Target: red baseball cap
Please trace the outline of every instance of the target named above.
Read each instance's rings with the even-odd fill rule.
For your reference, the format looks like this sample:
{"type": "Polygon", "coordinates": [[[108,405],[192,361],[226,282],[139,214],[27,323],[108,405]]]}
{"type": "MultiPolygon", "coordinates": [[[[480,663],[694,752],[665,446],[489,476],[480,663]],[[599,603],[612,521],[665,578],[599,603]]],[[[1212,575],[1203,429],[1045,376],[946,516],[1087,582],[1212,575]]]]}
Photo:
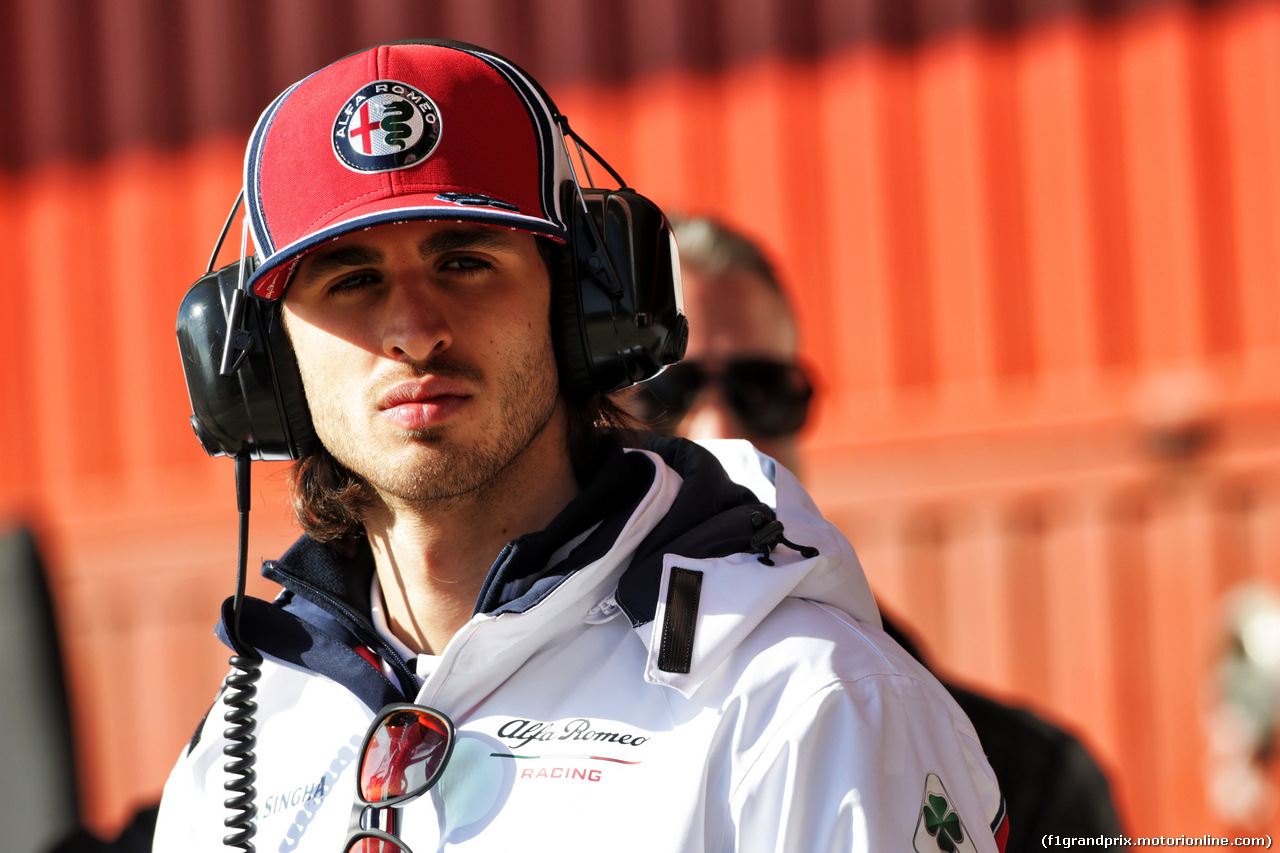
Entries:
{"type": "Polygon", "coordinates": [[[540,86],[514,64],[480,47],[456,42],[405,42],[380,45],[352,54],[310,75],[281,94],[258,119],[245,156],[245,195],[249,222],[259,264],[248,283],[251,293],[270,300],[281,297],[296,266],[307,252],[344,234],[382,224],[412,220],[455,220],[511,227],[565,242],[569,236],[559,188],[572,177],[557,110],[540,86]]]}

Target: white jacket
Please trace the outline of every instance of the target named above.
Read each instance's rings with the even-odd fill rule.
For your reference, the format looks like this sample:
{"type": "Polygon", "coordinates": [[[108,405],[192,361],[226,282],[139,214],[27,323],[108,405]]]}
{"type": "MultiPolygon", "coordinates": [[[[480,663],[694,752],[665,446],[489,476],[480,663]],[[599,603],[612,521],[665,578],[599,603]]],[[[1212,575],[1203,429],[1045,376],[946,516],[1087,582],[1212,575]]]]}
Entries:
{"type": "MultiPolygon", "coordinates": [[[[792,475],[742,441],[705,444],[752,494],[728,481],[705,449],[676,439],[656,439],[646,449],[614,454],[604,473],[544,532],[510,544],[496,564],[476,615],[451,641],[421,688],[368,623],[369,558],[344,562],[305,537],[284,559],[263,569],[288,589],[274,604],[248,602],[242,632],[266,657],[257,696],[257,850],[340,853],[352,810],[357,752],[371,717],[387,701],[412,701],[444,711],[455,722],[459,738],[449,765],[433,791],[403,809],[401,836],[413,853],[437,851],[911,851],[997,850],[1005,826],[1001,794],[969,722],[935,679],[883,633],[874,601],[851,545],[818,511],[792,475]],[[362,643],[379,652],[401,675],[392,681],[350,649],[362,643]],[[550,553],[590,530],[565,559],[545,565],[550,553]],[[694,582],[669,599],[669,581],[677,569],[694,582]],[[755,529],[774,516],[785,527],[781,539],[755,529]]],[[[224,850],[224,709],[217,703],[166,783],[154,849],[160,853],[224,850]]]]}

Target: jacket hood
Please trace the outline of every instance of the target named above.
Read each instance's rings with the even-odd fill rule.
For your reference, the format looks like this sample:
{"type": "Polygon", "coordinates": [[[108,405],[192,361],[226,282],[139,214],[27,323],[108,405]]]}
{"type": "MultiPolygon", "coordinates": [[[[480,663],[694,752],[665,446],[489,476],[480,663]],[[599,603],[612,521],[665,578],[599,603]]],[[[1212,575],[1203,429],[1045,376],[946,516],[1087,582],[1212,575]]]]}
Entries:
{"type": "Polygon", "coordinates": [[[754,502],[780,523],[774,547],[763,553],[751,547],[718,557],[700,556],[679,548],[674,540],[662,555],[662,576],[657,594],[646,678],[689,694],[787,598],[802,599],[837,610],[860,622],[880,628],[880,616],[868,583],[851,544],[835,527],[825,520],[794,475],[744,440],[711,440],[696,443],[698,453],[714,459],[722,476],[750,491],[754,502]],[[663,645],[682,647],[678,659],[663,653],[663,645]]]}
{"type": "Polygon", "coordinates": [[[852,544],[837,528],[825,519],[807,492],[792,473],[749,443],[741,440],[708,440],[700,443],[713,454],[733,479],[749,488],[764,503],[774,509],[777,519],[784,527],[787,539],[816,549],[821,553],[811,560],[795,565],[796,585],[790,590],[790,596],[830,605],[866,624],[882,628],[880,615],[868,582],[852,544]]]}

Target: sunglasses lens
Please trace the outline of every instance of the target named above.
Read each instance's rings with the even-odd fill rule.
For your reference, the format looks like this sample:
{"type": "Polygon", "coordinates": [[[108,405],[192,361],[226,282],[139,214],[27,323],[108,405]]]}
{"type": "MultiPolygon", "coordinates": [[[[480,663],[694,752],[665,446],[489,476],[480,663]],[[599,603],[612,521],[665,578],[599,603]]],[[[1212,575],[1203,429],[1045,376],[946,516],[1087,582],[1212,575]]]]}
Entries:
{"type": "Polygon", "coordinates": [[[795,365],[766,360],[745,359],[731,362],[721,375],[722,388],[727,401],[747,429],[762,437],[778,437],[796,432],[802,428],[807,418],[809,404],[813,391],[811,384],[803,370],[795,365]]]}
{"type": "MultiPolygon", "coordinates": [[[[453,728],[450,722],[441,715],[423,709],[400,709],[388,713],[377,725],[368,741],[360,768],[360,792],[367,802],[376,804],[423,793],[433,784],[443,769],[452,748],[453,728]]],[[[383,847],[351,848],[359,853],[382,853],[383,847]]],[[[368,844],[383,843],[375,839],[364,839],[368,844]]],[[[392,853],[400,848],[392,846],[385,848],[392,853]]]]}
{"type": "Polygon", "coordinates": [[[800,431],[806,420],[813,389],[804,371],[796,365],[767,359],[738,359],[729,362],[720,374],[709,374],[698,362],[682,362],[672,366],[642,385],[633,396],[632,411],[653,430],[666,431],[675,429],[694,404],[707,381],[718,381],[725,401],[748,431],[758,437],[779,437],[800,431]]]}

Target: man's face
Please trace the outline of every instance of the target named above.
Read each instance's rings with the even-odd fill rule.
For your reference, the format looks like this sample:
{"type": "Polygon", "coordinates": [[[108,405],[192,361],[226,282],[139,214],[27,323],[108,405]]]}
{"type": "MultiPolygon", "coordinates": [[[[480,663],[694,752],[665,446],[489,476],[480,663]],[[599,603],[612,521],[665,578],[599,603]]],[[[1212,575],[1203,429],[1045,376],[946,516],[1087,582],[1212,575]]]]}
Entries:
{"type": "MultiPolygon", "coordinates": [[[[795,362],[798,348],[797,332],[784,299],[764,281],[752,274],[736,273],[712,278],[685,268],[681,275],[685,309],[690,322],[690,335],[685,360],[701,363],[714,372],[732,360],[746,358],[770,359],[790,364],[795,362]]],[[[675,434],[690,438],[745,438],[795,472],[798,461],[796,435],[768,438],[753,434],[730,407],[715,383],[709,383],[698,395],[687,415],[672,430],[675,434]]]]}
{"type": "Polygon", "coordinates": [[[284,312],[318,437],[338,461],[363,477],[388,501],[419,505],[475,493],[506,471],[537,477],[539,465],[563,464],[565,432],[549,323],[550,283],[546,266],[532,235],[508,229],[448,222],[409,222],[382,226],[350,234],[312,251],[301,263],[285,297],[284,312]]]}

